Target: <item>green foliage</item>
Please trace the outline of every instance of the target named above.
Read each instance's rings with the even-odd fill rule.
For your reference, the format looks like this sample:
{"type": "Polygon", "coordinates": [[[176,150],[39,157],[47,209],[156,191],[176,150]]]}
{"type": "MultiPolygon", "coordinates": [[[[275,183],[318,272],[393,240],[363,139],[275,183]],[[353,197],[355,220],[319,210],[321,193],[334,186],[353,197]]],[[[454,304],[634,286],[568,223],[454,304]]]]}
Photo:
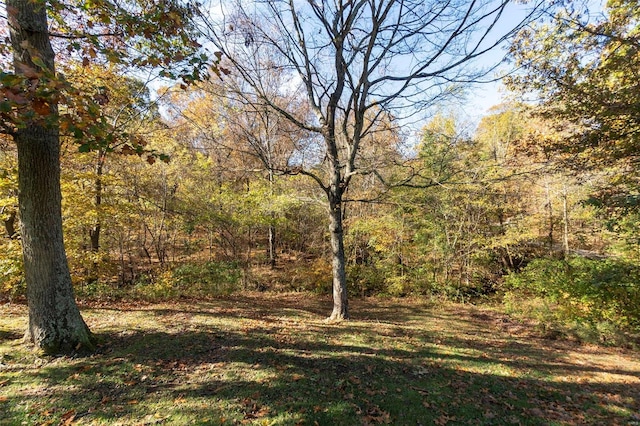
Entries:
{"type": "Polygon", "coordinates": [[[512,55],[522,72],[508,78],[509,86],[521,92],[535,92],[540,102],[535,109],[537,114],[545,118],[563,133],[563,137],[551,142],[548,147],[550,152],[567,167],[580,172],[589,169],[600,171],[608,178],[599,197],[603,203],[614,206],[626,198],[620,194],[637,194],[637,167],[640,139],[640,116],[637,112],[640,105],[640,80],[636,74],[640,63],[640,46],[637,41],[640,30],[640,15],[637,1],[621,0],[605,2],[601,12],[590,12],[588,2],[559,1],[554,6],[554,16],[550,21],[531,26],[521,32],[511,48],[512,55]]]}
{"type": "Polygon", "coordinates": [[[179,266],[173,270],[172,275],[174,282],[174,286],[180,295],[195,296],[213,296],[231,293],[238,289],[238,285],[242,276],[242,271],[236,262],[206,262],[202,264],[191,263],[179,266]]]}
{"type": "Polygon", "coordinates": [[[347,277],[348,289],[354,296],[369,296],[386,292],[385,291],[386,285],[386,280],[385,273],[374,265],[353,264],[347,267],[347,277]]]}
{"type": "Polygon", "coordinates": [[[141,275],[135,285],[131,290],[129,295],[135,298],[146,300],[166,300],[184,297],[206,298],[229,294],[239,289],[239,285],[242,275],[242,271],[235,262],[209,262],[197,263],[193,262],[181,265],[172,270],[164,271],[156,275],[148,274],[141,275]]]}
{"type": "Polygon", "coordinates": [[[551,313],[559,320],[589,324],[592,328],[605,327],[606,323],[625,329],[637,329],[640,325],[640,270],[637,266],[617,260],[595,260],[575,257],[566,261],[539,259],[533,261],[519,273],[509,275],[506,281],[507,287],[512,290],[511,299],[516,294],[528,294],[545,301],[542,305],[548,313],[541,318],[549,318],[551,313]]]}

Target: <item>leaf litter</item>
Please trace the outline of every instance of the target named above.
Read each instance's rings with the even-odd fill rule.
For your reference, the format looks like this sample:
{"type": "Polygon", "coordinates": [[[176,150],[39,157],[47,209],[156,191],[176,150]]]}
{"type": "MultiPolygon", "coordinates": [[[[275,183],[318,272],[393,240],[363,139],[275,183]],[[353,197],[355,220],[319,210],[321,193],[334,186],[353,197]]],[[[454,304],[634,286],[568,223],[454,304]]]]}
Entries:
{"type": "MultiPolygon", "coordinates": [[[[38,359],[19,342],[10,340],[0,341],[0,357],[4,366],[0,373],[0,423],[53,424],[186,424],[212,418],[213,424],[334,424],[338,425],[423,424],[635,424],[640,422],[640,366],[636,352],[546,339],[528,327],[493,310],[466,305],[430,305],[421,300],[353,300],[353,320],[339,324],[324,324],[324,309],[329,299],[300,294],[246,293],[212,301],[184,301],[160,304],[85,305],[82,314],[103,343],[98,354],[87,358],[38,359]]],[[[0,306],[3,329],[19,336],[26,317],[26,308],[0,306]]]]}

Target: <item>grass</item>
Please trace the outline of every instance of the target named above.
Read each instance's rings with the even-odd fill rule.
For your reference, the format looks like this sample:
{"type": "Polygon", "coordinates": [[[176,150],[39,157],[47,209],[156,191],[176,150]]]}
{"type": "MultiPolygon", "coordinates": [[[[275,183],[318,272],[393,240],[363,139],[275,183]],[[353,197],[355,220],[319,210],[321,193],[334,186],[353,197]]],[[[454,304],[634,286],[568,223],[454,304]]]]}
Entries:
{"type": "Polygon", "coordinates": [[[627,350],[580,345],[574,342],[545,340],[525,326],[496,311],[467,305],[433,305],[420,300],[356,300],[352,302],[353,321],[337,324],[323,323],[331,301],[308,294],[244,294],[206,302],[188,301],[160,304],[128,304],[82,307],[85,320],[102,341],[99,353],[89,357],[43,358],[20,342],[26,323],[26,308],[18,305],[0,305],[0,425],[101,425],[203,424],[220,425],[248,424],[253,425],[463,425],[542,425],[605,424],[640,425],[640,365],[637,354],[627,350]]]}

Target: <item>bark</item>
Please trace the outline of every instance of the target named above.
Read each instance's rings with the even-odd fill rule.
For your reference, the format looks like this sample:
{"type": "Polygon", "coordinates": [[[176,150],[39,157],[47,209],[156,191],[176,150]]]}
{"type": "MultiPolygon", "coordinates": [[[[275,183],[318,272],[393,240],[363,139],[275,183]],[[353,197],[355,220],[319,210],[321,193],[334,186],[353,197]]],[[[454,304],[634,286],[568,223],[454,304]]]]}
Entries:
{"type": "Polygon", "coordinates": [[[98,252],[100,245],[100,234],[101,230],[100,211],[102,200],[103,185],[102,180],[104,162],[106,158],[106,153],[102,150],[99,151],[96,167],[96,178],[94,183],[95,195],[94,201],[95,207],[98,213],[98,217],[93,227],[89,230],[90,244],[90,250],[93,252],[98,252]]]}
{"type": "Polygon", "coordinates": [[[341,197],[332,196],[330,203],[330,224],[329,228],[330,232],[332,252],[332,272],[333,282],[332,286],[333,294],[333,310],[328,320],[331,321],[340,321],[349,319],[348,300],[347,295],[345,261],[344,240],[344,235],[342,221],[341,197]]]}
{"type": "Polygon", "coordinates": [[[89,231],[90,241],[90,250],[93,252],[98,252],[100,247],[99,244],[101,227],[100,223],[96,223],[89,231]]]}
{"type": "Polygon", "coordinates": [[[16,212],[17,211],[13,210],[9,212],[9,216],[3,220],[7,238],[11,239],[15,239],[17,235],[16,232],[15,224],[16,220],[16,212]]]}
{"type": "Polygon", "coordinates": [[[566,185],[563,185],[562,199],[563,201],[563,255],[566,260],[569,256],[569,219],[568,208],[567,195],[568,197],[566,185]]]}
{"type": "MultiPolygon", "coordinates": [[[[276,229],[274,223],[275,219],[275,215],[273,212],[271,215],[271,222],[268,229],[268,239],[269,261],[271,269],[275,269],[277,260],[276,257],[276,229]]],[[[274,173],[272,167],[269,170],[269,176],[270,196],[273,197],[274,195],[274,173]]],[[[270,146],[268,152],[269,158],[270,163],[271,161],[271,151],[270,146]]]]}
{"type": "MultiPolygon", "coordinates": [[[[82,349],[94,349],[92,335],[81,316],[75,301],[63,240],[61,208],[59,128],[36,120],[28,123],[14,134],[18,152],[19,207],[20,211],[25,275],[29,310],[29,323],[26,337],[47,353],[69,353],[82,349]]],[[[6,4],[9,20],[16,73],[26,65],[36,69],[30,57],[33,52],[44,61],[50,71],[54,72],[54,54],[48,36],[45,3],[20,0],[7,0],[6,4]]],[[[51,117],[57,116],[57,104],[48,98],[51,117]]]]}
{"type": "Polygon", "coordinates": [[[269,260],[270,268],[275,270],[277,261],[276,246],[276,230],[274,225],[270,223],[268,230],[269,260]]]}

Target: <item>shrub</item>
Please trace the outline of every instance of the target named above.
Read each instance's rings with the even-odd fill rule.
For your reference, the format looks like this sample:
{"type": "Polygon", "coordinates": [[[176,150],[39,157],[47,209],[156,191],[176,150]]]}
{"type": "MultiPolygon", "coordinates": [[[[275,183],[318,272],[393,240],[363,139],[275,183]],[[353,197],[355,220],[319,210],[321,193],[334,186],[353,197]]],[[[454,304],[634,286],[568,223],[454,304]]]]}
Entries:
{"type": "Polygon", "coordinates": [[[203,298],[233,293],[238,287],[242,272],[234,262],[207,262],[203,263],[189,263],[179,266],[172,270],[164,271],[154,275],[141,274],[131,292],[132,297],[147,300],[165,300],[180,297],[194,297],[203,298]]]}
{"type": "Polygon", "coordinates": [[[242,271],[235,262],[208,262],[204,263],[190,263],[182,265],[174,269],[172,275],[173,281],[173,285],[179,295],[192,296],[196,297],[201,296],[213,296],[225,294],[229,294],[237,290],[242,275],[242,271]]]}
{"type": "Polygon", "coordinates": [[[296,262],[295,266],[288,270],[289,276],[286,285],[284,289],[296,291],[311,291],[318,294],[325,294],[331,292],[332,284],[332,265],[326,258],[318,258],[313,260],[296,262]]]}
{"type": "Polygon", "coordinates": [[[382,293],[385,288],[385,275],[384,271],[380,271],[376,266],[372,265],[353,264],[347,266],[347,287],[350,293],[355,296],[361,297],[382,293]]]}
{"type": "Polygon", "coordinates": [[[543,301],[545,314],[538,309],[542,321],[547,321],[553,317],[566,323],[573,323],[583,329],[586,323],[595,332],[601,330],[611,334],[611,325],[625,329],[637,329],[640,325],[640,269],[634,265],[617,260],[593,260],[576,257],[565,261],[546,259],[534,260],[519,273],[509,275],[506,280],[507,287],[511,292],[505,300],[515,306],[518,295],[528,295],[543,301]]]}

